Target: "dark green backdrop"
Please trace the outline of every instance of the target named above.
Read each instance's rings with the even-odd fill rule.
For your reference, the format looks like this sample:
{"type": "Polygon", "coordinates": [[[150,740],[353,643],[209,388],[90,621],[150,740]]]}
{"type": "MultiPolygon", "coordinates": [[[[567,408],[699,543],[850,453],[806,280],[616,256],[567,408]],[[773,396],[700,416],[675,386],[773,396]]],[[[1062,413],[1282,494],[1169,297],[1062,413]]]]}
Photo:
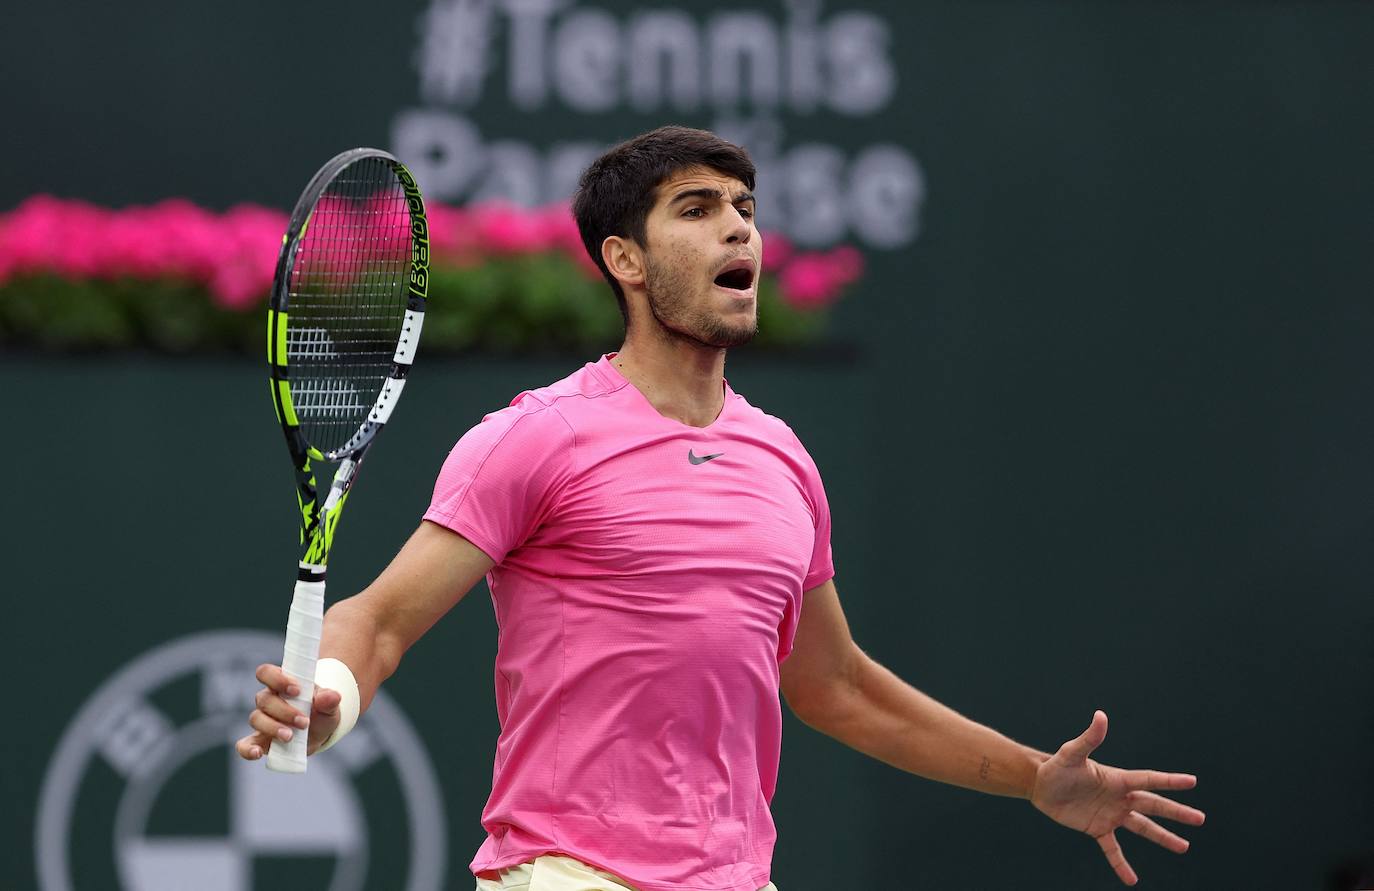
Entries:
{"type": "MultiPolygon", "coordinates": [[[[727,370],[735,388],[795,426],[825,474],[834,512],[838,583],[860,644],[922,689],[1026,742],[1049,748],[1080,731],[1098,706],[1112,716],[1104,761],[1198,772],[1202,784],[1186,798],[1210,813],[1183,859],[1125,838],[1126,850],[1150,888],[1353,888],[1337,876],[1374,856],[1374,423],[1371,419],[1374,241],[1373,6],[1363,3],[922,2],[867,5],[891,24],[900,91],[882,114],[854,120],[826,112],[786,118],[786,138],[898,143],[918,157],[928,185],[919,240],[899,250],[869,252],[869,277],[838,309],[830,341],[851,349],[780,358],[740,351],[727,370]]],[[[0,888],[33,887],[33,817],[42,771],[71,715],[106,676],[161,641],[209,628],[279,628],[292,569],[290,479],[256,361],[13,355],[0,362],[5,407],[4,658],[12,693],[0,767],[0,888]]],[[[42,191],[118,204],[182,195],[220,207],[242,199],[287,206],[316,164],[346,145],[387,142],[394,110],[417,102],[409,46],[419,7],[142,4],[9,10],[0,43],[6,121],[0,208],[42,191]]],[[[935,786],[868,761],[790,723],[775,810],[781,833],[774,876],[783,891],[854,887],[1103,889],[1115,883],[1092,842],[1055,828],[1025,805],[935,786]]],[[[421,362],[396,425],[371,460],[341,533],[333,591],[364,585],[412,529],[447,446],[484,412],[594,356],[421,362]]],[[[479,590],[419,645],[389,689],[418,726],[436,762],[448,806],[452,889],[477,841],[494,737],[491,610],[479,590]]],[[[492,134],[529,139],[557,124],[580,138],[610,139],[661,122],[666,115],[500,116],[483,106],[492,134]]]]}

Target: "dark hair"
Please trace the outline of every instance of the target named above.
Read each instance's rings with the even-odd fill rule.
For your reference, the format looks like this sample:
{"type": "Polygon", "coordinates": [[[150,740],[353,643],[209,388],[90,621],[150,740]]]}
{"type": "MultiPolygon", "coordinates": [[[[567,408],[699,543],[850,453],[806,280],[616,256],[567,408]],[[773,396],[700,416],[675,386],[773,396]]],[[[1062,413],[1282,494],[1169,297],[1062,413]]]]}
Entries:
{"type": "Polygon", "coordinates": [[[628,313],[623,289],[609,271],[602,257],[601,248],[606,238],[615,235],[629,238],[642,246],[646,244],[646,222],[657,196],[657,187],[677,172],[694,167],[703,167],[740,180],[752,191],[755,186],[755,166],[746,151],[708,131],[670,125],[643,134],[613,147],[591,164],[583,174],[573,201],[572,208],[585,249],[609,283],[619,303],[622,315],[628,323],[628,313]]]}

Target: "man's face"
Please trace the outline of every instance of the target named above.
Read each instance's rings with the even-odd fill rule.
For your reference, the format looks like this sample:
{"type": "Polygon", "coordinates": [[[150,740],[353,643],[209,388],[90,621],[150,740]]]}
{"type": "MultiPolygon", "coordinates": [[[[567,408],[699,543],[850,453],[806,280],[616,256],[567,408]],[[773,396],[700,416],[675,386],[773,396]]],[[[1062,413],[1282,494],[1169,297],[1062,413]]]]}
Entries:
{"type": "Polygon", "coordinates": [[[652,315],[668,334],[722,349],[748,342],[757,331],[757,289],[763,244],[754,222],[755,200],[742,181],[707,168],[690,168],[673,175],[658,186],[656,200],[646,222],[645,286],[652,315]]]}

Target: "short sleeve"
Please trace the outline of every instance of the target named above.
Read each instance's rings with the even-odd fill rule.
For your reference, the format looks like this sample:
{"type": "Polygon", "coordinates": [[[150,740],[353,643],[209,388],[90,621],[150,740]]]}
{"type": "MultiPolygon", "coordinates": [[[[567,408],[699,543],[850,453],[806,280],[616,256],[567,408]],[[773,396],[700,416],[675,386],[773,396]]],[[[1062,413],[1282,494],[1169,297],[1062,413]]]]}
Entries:
{"type": "Polygon", "coordinates": [[[831,541],[831,519],[828,501],[819,472],[810,456],[798,441],[795,448],[800,487],[809,507],[814,522],[814,536],[810,559],[803,577],[801,589],[795,603],[789,604],[779,628],[778,659],[781,664],[792,651],[804,594],[834,577],[831,541]]]}
{"type": "Polygon", "coordinates": [[[831,519],[828,501],[818,469],[808,455],[805,464],[806,471],[803,478],[803,486],[812,507],[815,519],[815,536],[811,560],[804,579],[803,591],[809,591],[834,577],[834,569],[831,542],[831,519]]]}
{"type": "Polygon", "coordinates": [[[436,481],[433,498],[423,518],[461,534],[499,564],[531,535],[554,506],[572,466],[575,441],[571,428],[557,410],[544,406],[531,409],[518,405],[489,414],[458,441],[445,461],[436,481]]]}

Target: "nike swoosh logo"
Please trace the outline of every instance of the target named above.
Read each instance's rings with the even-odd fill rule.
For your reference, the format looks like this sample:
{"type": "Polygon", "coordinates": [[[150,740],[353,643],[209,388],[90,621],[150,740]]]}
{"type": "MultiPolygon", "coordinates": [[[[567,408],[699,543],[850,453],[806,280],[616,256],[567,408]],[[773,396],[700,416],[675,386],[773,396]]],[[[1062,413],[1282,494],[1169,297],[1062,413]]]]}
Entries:
{"type": "Polygon", "coordinates": [[[699,465],[716,458],[721,457],[724,453],[719,453],[702,456],[699,457],[695,455],[692,449],[689,449],[689,462],[694,465],[699,465]]]}

